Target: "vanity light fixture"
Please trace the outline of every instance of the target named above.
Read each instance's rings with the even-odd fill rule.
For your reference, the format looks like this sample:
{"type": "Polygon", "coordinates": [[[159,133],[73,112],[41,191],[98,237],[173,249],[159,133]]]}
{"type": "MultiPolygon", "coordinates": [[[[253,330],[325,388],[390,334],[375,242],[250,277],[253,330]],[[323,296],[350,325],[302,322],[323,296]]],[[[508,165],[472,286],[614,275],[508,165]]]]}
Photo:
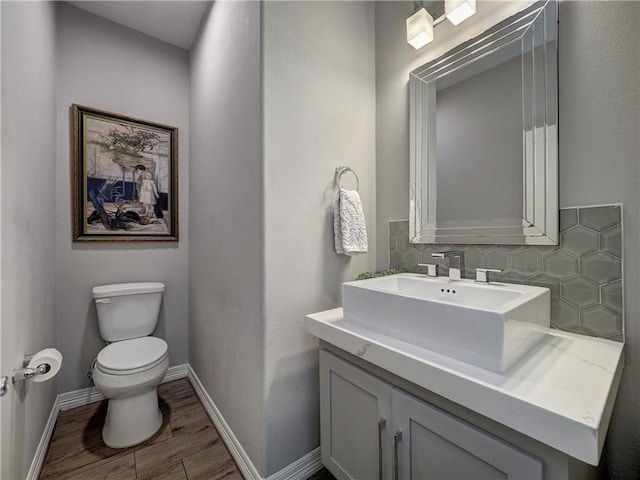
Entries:
{"type": "Polygon", "coordinates": [[[409,44],[413,46],[417,50],[434,40],[433,19],[424,7],[421,8],[406,20],[407,34],[407,40],[409,44]]]}
{"type": "Polygon", "coordinates": [[[434,27],[447,19],[455,26],[459,24],[476,13],[476,0],[434,0],[430,1],[414,1],[415,13],[406,19],[407,33],[407,42],[417,50],[434,40],[434,27]]]}
{"type": "Polygon", "coordinates": [[[476,13],[476,0],[445,0],[445,16],[453,25],[457,25],[464,21],[476,13]]]}

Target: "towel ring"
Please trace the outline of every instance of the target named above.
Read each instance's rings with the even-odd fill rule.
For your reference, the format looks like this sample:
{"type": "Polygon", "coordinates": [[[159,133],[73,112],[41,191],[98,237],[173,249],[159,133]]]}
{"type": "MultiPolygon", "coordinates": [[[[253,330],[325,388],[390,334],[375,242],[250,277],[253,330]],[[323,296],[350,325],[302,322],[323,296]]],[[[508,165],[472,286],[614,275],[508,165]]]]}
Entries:
{"type": "Polygon", "coordinates": [[[350,168],[351,167],[345,166],[341,166],[343,167],[337,167],[336,170],[336,182],[339,189],[339,190],[343,190],[343,189],[340,184],[340,180],[342,175],[346,172],[350,172],[355,176],[357,184],[356,189],[356,191],[359,191],[360,184],[359,182],[359,178],[355,171],[350,168]]]}

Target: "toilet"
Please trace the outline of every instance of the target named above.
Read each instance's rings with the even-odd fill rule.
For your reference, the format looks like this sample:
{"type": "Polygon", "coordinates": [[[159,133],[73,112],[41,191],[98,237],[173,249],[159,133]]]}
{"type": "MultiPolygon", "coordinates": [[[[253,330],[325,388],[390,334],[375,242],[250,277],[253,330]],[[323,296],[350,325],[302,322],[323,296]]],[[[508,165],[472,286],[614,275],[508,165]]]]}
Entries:
{"type": "Polygon", "coordinates": [[[108,408],[102,432],[104,443],[111,448],[124,448],[138,444],[153,436],[162,426],[162,414],[158,406],[157,387],[163,378],[169,366],[168,346],[164,340],[151,336],[156,327],[163,293],[165,288],[164,284],[159,282],[146,282],[105,285],[93,287],[93,296],[96,306],[100,335],[109,344],[98,353],[92,368],[92,378],[95,385],[108,400],[108,408]]]}

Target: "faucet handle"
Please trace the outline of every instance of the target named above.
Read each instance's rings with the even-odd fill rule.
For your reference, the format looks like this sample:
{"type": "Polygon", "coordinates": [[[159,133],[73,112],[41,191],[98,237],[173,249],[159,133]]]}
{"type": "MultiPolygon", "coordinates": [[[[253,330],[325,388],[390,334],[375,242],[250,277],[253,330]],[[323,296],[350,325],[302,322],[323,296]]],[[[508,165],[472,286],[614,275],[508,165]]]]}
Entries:
{"type": "Polygon", "coordinates": [[[421,263],[416,265],[422,267],[427,267],[427,276],[432,277],[437,277],[438,273],[438,265],[436,264],[427,264],[421,263]]]}
{"type": "Polygon", "coordinates": [[[489,268],[476,268],[476,282],[488,283],[490,282],[489,278],[489,274],[492,273],[501,273],[502,271],[501,269],[489,268]]]}
{"type": "Polygon", "coordinates": [[[464,258],[465,252],[461,250],[448,250],[450,251],[436,252],[432,252],[431,255],[434,258],[442,259],[446,258],[457,257],[464,258]]]}
{"type": "Polygon", "coordinates": [[[432,252],[431,255],[433,258],[444,259],[449,259],[449,278],[452,280],[460,280],[463,278],[465,267],[465,259],[464,261],[465,252],[458,250],[451,250],[453,251],[437,252],[432,252]]]}

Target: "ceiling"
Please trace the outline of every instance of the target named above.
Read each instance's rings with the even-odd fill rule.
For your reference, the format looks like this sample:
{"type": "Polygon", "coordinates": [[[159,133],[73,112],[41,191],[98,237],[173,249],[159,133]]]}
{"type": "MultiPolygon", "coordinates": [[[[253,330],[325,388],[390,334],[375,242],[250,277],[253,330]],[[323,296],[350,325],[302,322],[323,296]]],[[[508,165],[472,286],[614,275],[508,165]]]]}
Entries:
{"type": "Polygon", "coordinates": [[[179,1],[158,1],[152,0],[120,1],[116,0],[102,1],[84,0],[86,1],[66,1],[68,3],[91,13],[184,49],[189,50],[197,33],[203,15],[210,2],[202,0],[198,1],[189,0],[179,1]]]}

